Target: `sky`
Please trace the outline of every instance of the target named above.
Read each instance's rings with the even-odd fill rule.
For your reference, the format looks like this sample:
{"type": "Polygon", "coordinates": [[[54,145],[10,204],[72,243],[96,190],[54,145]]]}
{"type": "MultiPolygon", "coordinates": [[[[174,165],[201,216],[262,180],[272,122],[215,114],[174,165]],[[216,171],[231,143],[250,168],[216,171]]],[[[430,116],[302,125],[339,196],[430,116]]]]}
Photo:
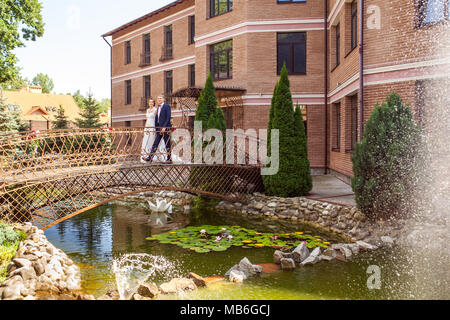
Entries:
{"type": "MultiPolygon", "coordinates": [[[[90,89],[96,99],[110,98],[110,48],[101,35],[139,17],[173,2],[173,0],[128,0],[124,1],[114,0],[41,0],[43,7],[42,13],[45,26],[44,36],[34,41],[26,41],[25,46],[14,51],[19,60],[18,65],[21,69],[21,75],[31,80],[38,73],[48,74],[55,84],[54,92],[64,94],[73,93],[79,89],[84,96],[90,89]]],[[[111,36],[107,38],[111,44],[111,36]]]]}

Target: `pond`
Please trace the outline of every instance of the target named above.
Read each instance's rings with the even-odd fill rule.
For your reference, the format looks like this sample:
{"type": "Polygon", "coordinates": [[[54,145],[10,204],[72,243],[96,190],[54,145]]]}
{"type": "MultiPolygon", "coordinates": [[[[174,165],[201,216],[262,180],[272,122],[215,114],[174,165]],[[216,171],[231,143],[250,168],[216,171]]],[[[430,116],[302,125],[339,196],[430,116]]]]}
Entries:
{"type": "MultiPolygon", "coordinates": [[[[189,226],[212,225],[216,226],[227,225],[254,229],[259,232],[304,232],[332,242],[341,240],[332,235],[320,233],[316,230],[297,224],[230,215],[203,209],[194,210],[189,214],[174,212],[172,222],[164,228],[158,228],[149,223],[149,212],[146,202],[123,202],[112,202],[74,217],[49,229],[45,233],[48,239],[58,248],[66,252],[71,259],[80,266],[82,273],[82,285],[84,293],[99,297],[111,289],[116,289],[115,273],[111,270],[113,262],[128,254],[146,254],[146,256],[158,257],[161,270],[152,275],[151,281],[160,284],[175,277],[184,276],[193,271],[202,276],[221,276],[245,256],[254,264],[262,264],[273,263],[274,248],[254,248],[232,247],[222,252],[198,253],[175,245],[146,240],[150,236],[189,226]]],[[[403,259],[401,253],[387,250],[376,253],[361,254],[348,262],[337,261],[323,262],[312,266],[297,268],[296,272],[278,271],[251,279],[242,284],[234,284],[224,281],[212,283],[208,288],[189,293],[161,297],[165,299],[209,299],[222,300],[245,299],[266,300],[286,299],[397,299],[412,298],[407,284],[411,276],[405,270],[406,255],[403,259]],[[382,285],[380,289],[369,289],[367,283],[370,276],[366,271],[371,264],[380,267],[382,278],[382,285]]]]}

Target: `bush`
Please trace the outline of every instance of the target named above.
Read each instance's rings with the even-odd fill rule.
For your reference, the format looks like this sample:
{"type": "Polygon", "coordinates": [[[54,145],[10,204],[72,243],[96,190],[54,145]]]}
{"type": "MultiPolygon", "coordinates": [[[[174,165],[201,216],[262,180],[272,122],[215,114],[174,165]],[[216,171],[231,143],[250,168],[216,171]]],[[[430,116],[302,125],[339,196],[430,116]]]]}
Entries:
{"type": "Polygon", "coordinates": [[[403,216],[417,205],[417,198],[414,193],[421,182],[419,176],[424,154],[422,148],[425,142],[422,138],[421,129],[414,122],[410,107],[404,105],[399,95],[392,92],[381,106],[377,104],[370,118],[365,126],[362,141],[357,144],[352,157],[354,177],[352,179],[352,188],[355,193],[355,198],[358,208],[370,219],[386,218],[403,216]]]}
{"type": "Polygon", "coordinates": [[[5,224],[0,224],[0,244],[1,246],[14,243],[20,238],[20,235],[13,230],[9,225],[5,224]]]}

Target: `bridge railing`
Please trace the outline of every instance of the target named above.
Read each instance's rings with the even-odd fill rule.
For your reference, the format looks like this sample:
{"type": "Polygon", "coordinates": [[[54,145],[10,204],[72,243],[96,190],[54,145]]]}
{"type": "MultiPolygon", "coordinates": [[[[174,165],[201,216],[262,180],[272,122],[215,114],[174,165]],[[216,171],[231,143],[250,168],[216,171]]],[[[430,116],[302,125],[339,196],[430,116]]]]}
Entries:
{"type": "MultiPolygon", "coordinates": [[[[50,174],[55,175],[74,171],[78,168],[93,167],[98,166],[100,171],[101,167],[123,166],[144,166],[150,164],[142,159],[149,157],[151,148],[149,143],[143,144],[144,140],[156,133],[156,128],[143,128],[114,128],[35,131],[7,134],[0,134],[0,184],[7,185],[27,180],[44,178],[50,174]]],[[[260,147],[265,146],[265,142],[252,135],[238,134],[231,140],[224,139],[224,150],[229,147],[230,142],[233,143],[233,159],[240,157],[241,161],[232,162],[239,165],[261,166],[263,162],[259,156],[249,151],[250,145],[260,147]],[[246,140],[247,144],[241,144],[246,140]],[[244,153],[244,161],[241,160],[244,153]]],[[[163,162],[172,151],[167,151],[162,148],[158,148],[153,158],[155,162],[163,162]]],[[[173,151],[181,140],[175,141],[173,136],[174,128],[166,128],[171,140],[172,149],[173,151]]],[[[175,164],[186,164],[193,160],[174,155],[172,159],[175,164]]],[[[194,141],[193,132],[189,131],[191,141],[194,141]]],[[[195,154],[192,146],[191,155],[195,154]]]]}

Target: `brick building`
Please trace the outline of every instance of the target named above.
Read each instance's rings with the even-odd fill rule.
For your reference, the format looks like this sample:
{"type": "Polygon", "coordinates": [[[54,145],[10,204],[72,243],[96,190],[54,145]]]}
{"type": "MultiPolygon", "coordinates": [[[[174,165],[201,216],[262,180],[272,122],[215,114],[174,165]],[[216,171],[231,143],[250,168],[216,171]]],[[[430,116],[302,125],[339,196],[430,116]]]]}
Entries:
{"type": "Polygon", "coordinates": [[[220,102],[225,111],[228,128],[258,129],[267,127],[271,97],[283,62],[287,63],[294,103],[301,105],[306,123],[310,160],[313,171],[333,173],[347,179],[353,174],[350,156],[364,123],[377,102],[382,102],[391,91],[397,91],[407,103],[411,105],[417,121],[424,124],[427,112],[424,100],[426,88],[448,76],[444,67],[449,61],[439,57],[437,48],[448,49],[448,43],[436,40],[449,28],[450,0],[193,0],[179,0],[106,33],[103,38],[111,36],[112,125],[116,127],[143,127],[145,123],[144,97],[154,97],[162,93],[172,98],[174,124],[178,125],[189,115],[191,122],[195,110],[183,106],[189,94],[194,100],[211,70],[220,102]]]}

